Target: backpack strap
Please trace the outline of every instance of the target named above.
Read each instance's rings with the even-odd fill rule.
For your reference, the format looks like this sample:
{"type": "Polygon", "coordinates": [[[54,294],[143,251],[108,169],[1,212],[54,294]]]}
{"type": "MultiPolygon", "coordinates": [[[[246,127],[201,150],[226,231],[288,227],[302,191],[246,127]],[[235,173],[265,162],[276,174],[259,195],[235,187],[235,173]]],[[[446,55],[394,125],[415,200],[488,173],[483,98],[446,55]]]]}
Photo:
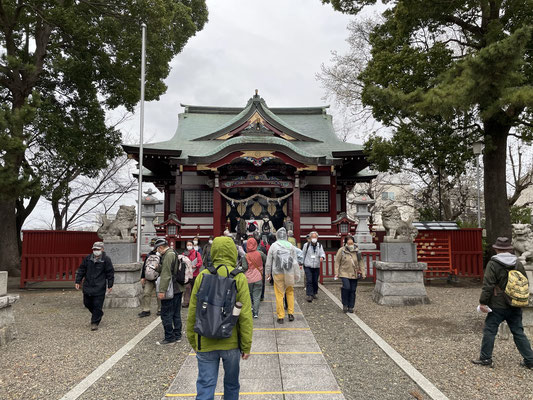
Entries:
{"type": "Polygon", "coordinates": [[[243,272],[242,270],[238,268],[234,268],[230,273],[229,276],[234,279],[237,275],[243,272]]]}
{"type": "Polygon", "coordinates": [[[211,264],[206,267],[208,271],[212,274],[217,274],[217,269],[219,268],[216,268],[212,265],[211,264]]]}

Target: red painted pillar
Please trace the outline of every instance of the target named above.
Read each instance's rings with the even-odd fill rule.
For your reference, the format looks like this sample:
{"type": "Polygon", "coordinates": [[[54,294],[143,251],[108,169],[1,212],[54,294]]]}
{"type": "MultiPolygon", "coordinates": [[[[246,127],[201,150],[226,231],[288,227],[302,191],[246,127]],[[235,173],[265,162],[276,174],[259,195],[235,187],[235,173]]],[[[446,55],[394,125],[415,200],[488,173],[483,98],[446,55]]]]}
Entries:
{"type": "Polygon", "coordinates": [[[216,237],[222,234],[221,226],[222,227],[221,221],[222,217],[222,199],[221,195],[219,191],[220,190],[219,185],[219,179],[218,174],[215,177],[215,183],[213,187],[213,235],[216,237]]]}
{"type": "Polygon", "coordinates": [[[166,184],[164,187],[164,216],[163,221],[165,221],[167,220],[170,213],[170,185],[166,184]]]}
{"type": "Polygon", "coordinates": [[[300,246],[301,240],[300,236],[301,232],[300,225],[301,227],[300,203],[300,191],[299,176],[300,175],[296,174],[295,179],[294,192],[292,198],[292,218],[294,225],[294,236],[297,242],[297,245],[300,246]]]}
{"type": "Polygon", "coordinates": [[[178,171],[176,176],[175,183],[175,213],[178,219],[181,220],[182,212],[182,176],[181,171],[178,171]]]}
{"type": "Polygon", "coordinates": [[[330,212],[331,220],[334,221],[337,217],[337,204],[336,199],[337,187],[336,176],[334,175],[334,171],[332,171],[332,175],[330,177],[330,212]]]}

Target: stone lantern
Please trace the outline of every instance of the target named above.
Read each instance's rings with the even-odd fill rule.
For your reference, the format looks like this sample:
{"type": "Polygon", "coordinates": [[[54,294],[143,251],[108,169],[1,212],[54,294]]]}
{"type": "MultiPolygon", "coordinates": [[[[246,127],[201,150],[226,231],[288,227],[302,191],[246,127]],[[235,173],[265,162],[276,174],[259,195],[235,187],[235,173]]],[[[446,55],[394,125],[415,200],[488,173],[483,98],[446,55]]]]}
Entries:
{"type": "Polygon", "coordinates": [[[162,202],[154,196],[155,192],[150,188],[144,192],[147,195],[142,198],[142,216],[144,220],[144,225],[142,230],[141,239],[141,254],[147,254],[151,250],[150,245],[150,241],[157,236],[155,227],[153,222],[156,217],[156,206],[162,202]]]}
{"type": "Polygon", "coordinates": [[[353,203],[356,207],[355,217],[359,218],[354,238],[357,246],[362,250],[376,250],[376,245],[373,241],[373,237],[370,232],[368,224],[368,221],[371,215],[369,211],[369,205],[373,204],[376,202],[366,194],[360,194],[350,201],[352,205],[353,203]]]}

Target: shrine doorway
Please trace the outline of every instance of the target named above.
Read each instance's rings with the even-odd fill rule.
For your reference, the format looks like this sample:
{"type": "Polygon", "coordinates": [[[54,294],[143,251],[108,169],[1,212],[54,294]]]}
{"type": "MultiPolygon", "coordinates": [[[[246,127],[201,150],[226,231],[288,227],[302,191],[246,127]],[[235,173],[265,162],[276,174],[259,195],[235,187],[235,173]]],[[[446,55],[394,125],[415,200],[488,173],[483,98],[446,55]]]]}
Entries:
{"type": "Polygon", "coordinates": [[[291,196],[292,189],[287,189],[275,187],[243,187],[229,189],[226,193],[226,220],[229,219],[232,232],[235,231],[237,223],[237,216],[249,220],[253,219],[258,220],[268,217],[276,230],[283,227],[284,220],[288,213],[288,207],[291,196]]]}

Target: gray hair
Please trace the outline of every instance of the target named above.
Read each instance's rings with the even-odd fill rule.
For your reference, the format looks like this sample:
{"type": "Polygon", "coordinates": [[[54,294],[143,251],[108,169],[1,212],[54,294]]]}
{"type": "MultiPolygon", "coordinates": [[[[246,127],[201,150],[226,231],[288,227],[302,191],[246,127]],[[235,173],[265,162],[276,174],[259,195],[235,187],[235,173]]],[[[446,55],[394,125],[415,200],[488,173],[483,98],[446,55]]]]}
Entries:
{"type": "Polygon", "coordinates": [[[309,237],[311,237],[314,233],[318,239],[319,236],[317,231],[313,231],[309,233],[309,237]]]}

